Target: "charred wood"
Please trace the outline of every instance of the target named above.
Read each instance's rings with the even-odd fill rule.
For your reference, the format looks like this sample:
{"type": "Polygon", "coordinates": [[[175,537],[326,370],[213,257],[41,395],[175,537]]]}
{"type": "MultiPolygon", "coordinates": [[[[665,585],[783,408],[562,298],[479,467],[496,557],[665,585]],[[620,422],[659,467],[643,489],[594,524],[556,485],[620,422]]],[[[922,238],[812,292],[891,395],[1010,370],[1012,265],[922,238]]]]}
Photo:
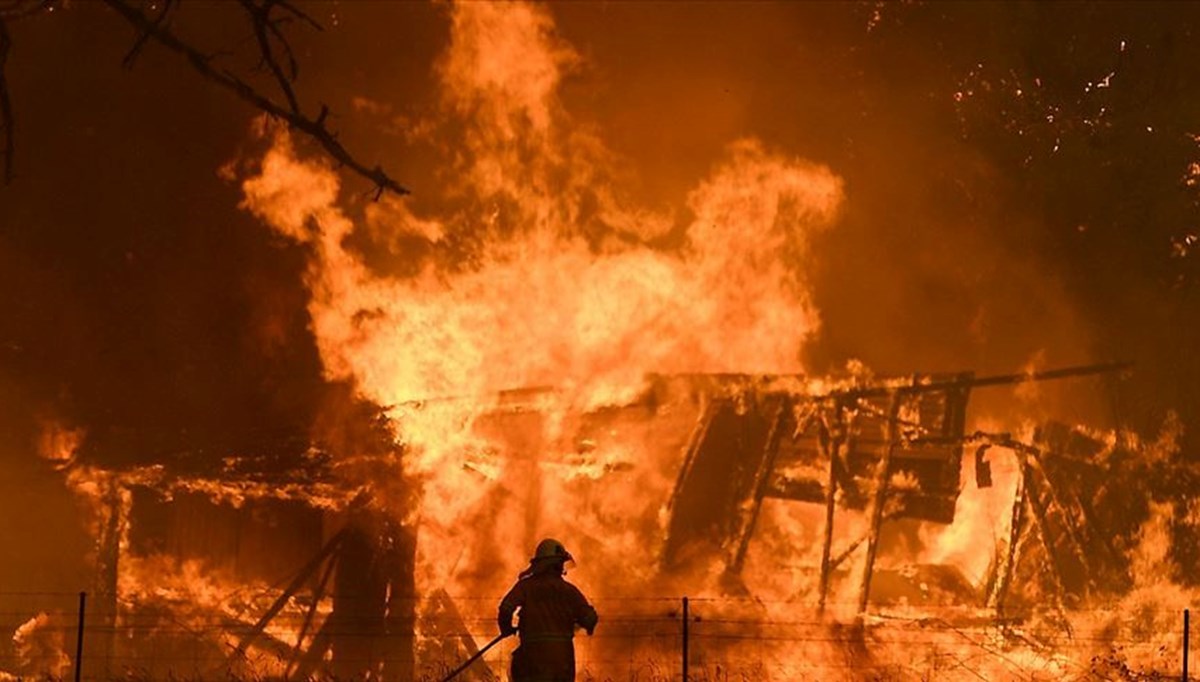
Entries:
{"type": "Polygon", "coordinates": [[[234,658],[242,656],[253,643],[256,638],[262,634],[265,627],[283,608],[294,595],[299,592],[321,566],[339,547],[345,540],[347,531],[343,530],[334,536],[300,571],[249,631],[241,639],[233,654],[234,658]]]}

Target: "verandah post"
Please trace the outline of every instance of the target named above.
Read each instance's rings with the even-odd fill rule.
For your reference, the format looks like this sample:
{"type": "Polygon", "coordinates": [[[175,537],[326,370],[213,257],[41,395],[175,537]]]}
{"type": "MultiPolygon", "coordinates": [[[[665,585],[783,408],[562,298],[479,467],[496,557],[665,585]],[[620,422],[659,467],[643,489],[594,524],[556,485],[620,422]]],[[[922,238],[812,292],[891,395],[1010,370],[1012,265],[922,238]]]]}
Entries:
{"type": "Polygon", "coordinates": [[[689,600],[686,595],[682,599],[682,678],[683,682],[688,682],[689,646],[689,600]]]}
{"type": "Polygon", "coordinates": [[[1188,666],[1189,650],[1189,609],[1185,608],[1183,612],[1183,632],[1182,655],[1182,678],[1183,682],[1188,682],[1189,678],[1188,666]]]}
{"type": "Polygon", "coordinates": [[[81,670],[84,636],[86,597],[86,592],[80,591],[79,596],[78,617],[77,644],[75,657],[74,678],[74,682],[80,682],[81,678],[81,670]]]}

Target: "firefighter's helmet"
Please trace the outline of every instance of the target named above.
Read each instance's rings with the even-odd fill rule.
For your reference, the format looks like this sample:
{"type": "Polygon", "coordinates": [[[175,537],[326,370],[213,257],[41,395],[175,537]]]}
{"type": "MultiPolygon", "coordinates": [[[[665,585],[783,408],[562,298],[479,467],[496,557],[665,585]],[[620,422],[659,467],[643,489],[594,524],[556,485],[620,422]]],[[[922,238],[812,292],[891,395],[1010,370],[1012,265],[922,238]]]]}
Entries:
{"type": "Polygon", "coordinates": [[[574,560],[572,556],[561,542],[551,538],[547,538],[539,542],[536,548],[532,562],[552,561],[550,560],[566,562],[574,560]]]}

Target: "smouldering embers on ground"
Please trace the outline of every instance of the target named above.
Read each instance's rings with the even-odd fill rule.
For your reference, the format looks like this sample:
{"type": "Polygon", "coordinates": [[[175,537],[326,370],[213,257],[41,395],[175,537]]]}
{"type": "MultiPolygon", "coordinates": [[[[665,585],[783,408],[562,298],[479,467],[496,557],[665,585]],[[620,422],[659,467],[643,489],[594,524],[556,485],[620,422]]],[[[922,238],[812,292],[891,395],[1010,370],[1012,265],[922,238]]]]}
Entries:
{"type": "MultiPolygon", "coordinates": [[[[1077,610],[1031,609],[1022,623],[997,622],[992,611],[967,601],[911,598],[873,605],[865,619],[857,621],[854,572],[836,577],[825,614],[814,608],[821,512],[812,505],[767,503],[743,573],[745,593],[732,594],[721,579],[722,556],[678,574],[659,570],[667,504],[699,406],[683,401],[657,413],[652,424],[612,423],[607,431],[581,434],[582,416],[633,404],[647,391],[646,376],[700,373],[802,375],[801,348],[821,324],[808,290],[811,235],[833,227],[846,199],[835,171],[750,138],[729,141],[726,156],[695,184],[683,207],[641,207],[622,184],[627,170],[587,123],[565,109],[557,88],[582,58],[558,36],[547,7],[526,4],[460,3],[449,7],[451,42],[437,65],[442,109],[414,133],[447,152],[445,211],[426,215],[393,198],[357,207],[342,194],[337,174],[327,163],[301,154],[285,131],[263,126],[271,146],[244,180],[244,206],[282,237],[307,248],[312,327],[328,378],[352,382],[363,397],[387,408],[402,455],[389,480],[349,480],[348,487],[369,486],[401,521],[417,526],[418,637],[447,594],[479,644],[491,638],[492,599],[507,590],[539,536],[562,537],[580,558],[571,578],[596,596],[602,619],[597,639],[579,642],[582,679],[672,679],[677,670],[678,596],[694,600],[695,679],[1081,679],[1171,668],[1179,655],[1177,607],[1193,597],[1166,574],[1170,511],[1154,507],[1132,552],[1134,585],[1114,603],[1077,610]],[[384,270],[350,238],[366,234],[371,245],[405,263],[396,273],[384,270]],[[502,418],[506,389],[552,387],[528,395],[516,417],[502,418]],[[391,491],[420,489],[416,508],[391,491]]],[[[921,525],[882,555],[877,568],[902,573],[910,566],[950,565],[977,587],[1004,536],[1019,478],[1015,457],[1002,451],[993,456],[993,488],[964,487],[953,525],[921,525]]],[[[122,602],[161,605],[210,634],[213,614],[230,610],[229,595],[269,591],[164,556],[124,564],[118,588],[122,602]]],[[[846,540],[862,534],[864,515],[841,514],[834,532],[846,540]]],[[[76,469],[72,481],[97,499],[110,485],[76,469]]],[[[1028,433],[1032,425],[998,423],[977,415],[971,428],[1028,433]]],[[[436,644],[418,640],[418,662],[428,680],[445,661],[420,661],[436,644]]],[[[51,619],[38,617],[21,628],[21,642],[32,642],[51,619]]],[[[1171,459],[1170,437],[1133,449],[1171,459]]],[[[295,616],[270,633],[284,643],[298,636],[295,616]]],[[[282,674],[261,652],[254,674],[282,674]]],[[[486,659],[498,671],[506,653],[486,659]]]]}

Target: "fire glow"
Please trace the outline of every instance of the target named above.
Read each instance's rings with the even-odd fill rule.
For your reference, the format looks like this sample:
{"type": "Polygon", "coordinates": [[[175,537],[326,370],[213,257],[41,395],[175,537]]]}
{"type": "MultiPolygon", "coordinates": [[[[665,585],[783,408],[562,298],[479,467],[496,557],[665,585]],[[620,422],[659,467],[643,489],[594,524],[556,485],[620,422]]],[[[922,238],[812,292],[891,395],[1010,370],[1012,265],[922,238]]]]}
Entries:
{"type": "MultiPolygon", "coordinates": [[[[264,482],[238,471],[219,481],[150,467],[114,476],[70,467],[79,434],[61,428],[47,437],[47,456],[68,470],[72,485],[95,504],[95,533],[123,557],[112,578],[115,605],[163,605],[174,620],[221,631],[212,648],[244,656],[239,672],[270,676],[315,675],[327,658],[324,649],[310,661],[298,651],[319,641],[332,610],[321,594],[306,602],[299,588],[272,603],[273,588],[168,551],[132,556],[129,513],[145,490],[176,504],[249,509],[282,525],[301,515],[321,531],[370,507],[413,534],[412,595],[387,591],[389,627],[408,598],[417,674],[437,676],[432,662],[469,652],[487,637],[488,617],[540,536],[562,537],[580,559],[572,579],[596,596],[603,629],[635,639],[641,621],[674,619],[674,598],[688,594],[712,622],[710,651],[730,651],[753,635],[755,653],[722,674],[754,680],[789,680],[840,667],[915,679],[932,670],[938,679],[1042,675],[1044,680],[1128,663],[1103,659],[1109,639],[1130,628],[1114,614],[1141,607],[1150,633],[1171,630],[1158,595],[1171,580],[1153,569],[1168,547],[1168,509],[1150,507],[1134,546],[1111,548],[1136,566],[1120,600],[1066,617],[1077,604],[1028,605],[1039,593],[1011,609],[1037,612],[1025,626],[998,622],[1015,581],[1039,582],[1029,556],[1054,564],[1055,540],[1055,509],[1073,509],[1054,486],[1069,477],[1022,447],[1034,442],[1114,467],[1132,456],[1172,461],[1173,442],[1142,443],[1132,436],[974,418],[964,430],[966,393],[906,391],[943,380],[929,375],[886,384],[855,365],[842,378],[808,379],[801,350],[822,324],[810,292],[811,238],[835,225],[849,198],[836,171],[750,138],[731,140],[709,174],[697,180],[682,207],[641,207],[622,183],[622,163],[590,126],[565,110],[558,87],[582,58],[558,36],[548,8],[537,5],[463,1],[449,7],[450,41],[437,66],[442,108],[417,128],[440,146],[453,149],[443,213],[427,215],[390,196],[353,212],[329,163],[304,156],[286,130],[262,126],[270,147],[243,180],[244,207],[277,235],[306,250],[311,325],[327,379],[351,383],[361,399],[381,407],[394,450],[387,458],[353,448],[311,455],[331,481],[264,482]],[[880,424],[892,443],[921,441],[936,410],[953,442],[926,446],[954,453],[949,494],[904,505],[854,489],[854,471],[839,490],[803,488],[804,481],[835,477],[832,463],[805,458],[804,444],[875,437],[867,428],[830,438],[847,424],[827,422],[825,409],[880,424]],[[682,488],[720,420],[738,430],[736,456],[768,451],[728,538],[695,543],[679,514],[682,488]],[[369,259],[356,236],[384,251],[416,246],[396,273],[369,259]],[[876,563],[870,529],[883,519],[908,524],[876,563]],[[939,669],[937,649],[969,658],[979,649],[1004,653],[968,669],[939,669]],[[1040,643],[1043,632],[1067,629],[1088,643],[1065,650],[1040,643]],[[837,398],[876,385],[889,387],[881,401],[837,398]],[[864,613],[873,561],[881,612],[864,613]],[[955,620],[975,629],[924,633],[926,622],[955,620]],[[853,513],[825,517],[817,499],[826,494],[853,513]],[[263,500],[308,505],[275,519],[263,500]],[[777,469],[790,497],[763,495],[777,469]],[[826,527],[836,539],[834,569],[820,539],[826,527]],[[968,441],[980,453],[958,472],[958,455],[968,441]],[[467,633],[437,631],[438,619],[450,619],[467,633]],[[981,604],[962,598],[983,591],[981,604]]],[[[671,657],[674,645],[653,636],[633,646],[618,638],[581,643],[581,666],[595,679],[625,679],[639,658],[671,657]]],[[[880,480],[897,498],[925,496],[931,475],[917,469],[888,472],[880,480]]],[[[1148,636],[1144,650],[1122,654],[1153,666],[1163,654],[1148,636]]],[[[1085,565],[1079,594],[1111,594],[1085,565]]],[[[298,585],[336,582],[317,560],[298,585]]],[[[29,648],[45,618],[32,620],[17,634],[29,648]]],[[[473,679],[490,679],[503,665],[494,661],[473,679]]],[[[353,541],[326,531],[326,548],[353,541]]]]}
{"type": "MultiPolygon", "coordinates": [[[[486,452],[491,444],[472,429],[473,421],[496,406],[493,396],[504,389],[553,385],[556,390],[540,399],[544,422],[530,438],[561,457],[569,454],[572,415],[630,401],[641,393],[647,373],[801,373],[800,345],[819,323],[804,279],[809,234],[829,227],[842,201],[841,182],[829,169],[766,149],[754,139],[731,142],[727,157],[690,193],[685,213],[691,216],[677,248],[652,246],[676,219],[621,202],[612,155],[564,111],[555,88],[577,56],[557,39],[545,8],[467,2],[453,6],[451,43],[439,66],[446,116],[463,128],[458,144],[467,151],[454,169],[468,197],[463,213],[443,218],[415,217],[400,203],[387,202],[366,211],[372,230],[438,239],[456,223],[482,233],[486,239],[471,268],[446,270],[431,262],[407,280],[374,273],[344,243],[356,227],[337,205],[337,177],[321,163],[297,160],[286,135],[278,134],[259,174],[245,181],[246,206],[280,233],[311,245],[312,322],[329,376],[352,379],[368,399],[394,407],[398,439],[411,448],[404,467],[423,481],[419,542],[425,583],[471,594],[500,592],[524,559],[506,548],[531,546],[540,531],[595,538],[613,549],[616,565],[654,566],[653,550],[640,535],[602,520],[654,518],[669,493],[671,462],[635,443],[589,453],[595,467],[624,462],[635,471],[606,484],[605,509],[587,509],[566,488],[579,468],[538,466],[533,475],[502,462],[470,467],[471,453],[486,452]],[[490,493],[498,484],[540,501],[539,522],[524,524],[519,509],[492,510],[503,522],[481,532],[501,535],[487,543],[461,523],[494,502],[490,493]],[[486,584],[459,584],[447,564],[445,547],[458,547],[465,565],[501,562],[486,584]],[[412,409],[407,404],[444,395],[458,400],[412,409]],[[506,550],[502,556],[478,556],[482,547],[506,550]]],[[[580,569],[582,577],[605,575],[605,561],[593,556],[580,569]]]]}

